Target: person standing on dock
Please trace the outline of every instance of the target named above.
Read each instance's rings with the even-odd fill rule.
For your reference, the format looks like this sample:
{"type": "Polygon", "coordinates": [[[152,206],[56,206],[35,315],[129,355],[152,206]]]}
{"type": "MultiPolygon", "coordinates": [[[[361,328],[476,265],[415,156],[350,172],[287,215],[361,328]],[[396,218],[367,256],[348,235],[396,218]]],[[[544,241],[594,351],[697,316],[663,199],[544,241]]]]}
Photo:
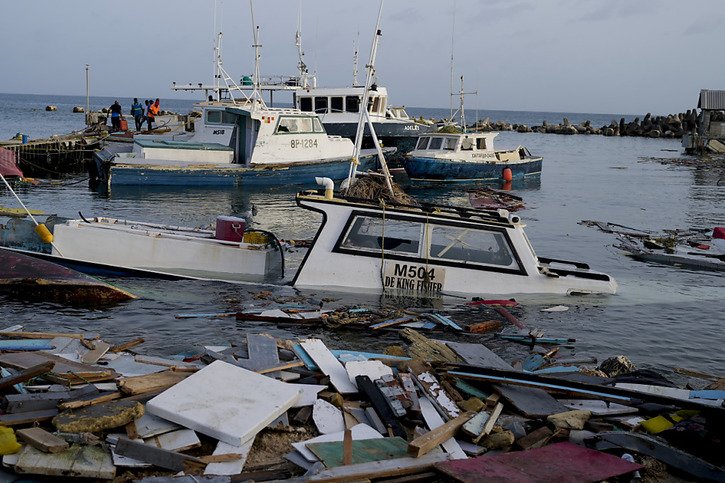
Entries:
{"type": "Polygon", "coordinates": [[[110,108],[111,115],[112,129],[113,132],[120,131],[121,127],[122,108],[117,99],[110,108]]]}
{"type": "Polygon", "coordinates": [[[153,129],[152,125],[155,120],[155,115],[157,111],[157,109],[152,101],[149,100],[146,115],[146,117],[148,125],[148,131],[151,131],[153,129]]]}
{"type": "Polygon", "coordinates": [[[139,102],[137,98],[135,98],[130,111],[133,117],[135,122],[136,132],[141,131],[142,123],[143,123],[144,109],[142,105],[139,102]]]}

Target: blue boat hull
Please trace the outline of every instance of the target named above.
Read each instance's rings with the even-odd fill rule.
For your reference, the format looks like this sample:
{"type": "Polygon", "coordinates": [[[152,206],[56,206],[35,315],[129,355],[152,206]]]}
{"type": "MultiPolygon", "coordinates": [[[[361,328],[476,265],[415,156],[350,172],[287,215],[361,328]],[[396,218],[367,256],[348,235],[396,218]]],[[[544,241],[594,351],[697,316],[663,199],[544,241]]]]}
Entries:
{"type": "Polygon", "coordinates": [[[542,157],[526,158],[519,162],[505,163],[501,162],[493,163],[481,162],[481,163],[457,161],[426,157],[408,157],[403,161],[406,172],[411,180],[419,180],[449,182],[483,181],[488,180],[502,180],[502,172],[506,167],[510,168],[514,179],[532,175],[537,175],[541,173],[542,165],[542,157]]]}
{"type": "MultiPolygon", "coordinates": [[[[111,166],[110,186],[185,186],[208,187],[263,186],[309,184],[316,177],[328,177],[334,180],[340,180],[348,177],[350,160],[337,160],[337,161],[292,165],[283,167],[263,168],[240,166],[220,168],[155,168],[124,166],[111,166]]],[[[362,157],[358,169],[362,171],[376,168],[377,158],[373,156],[362,157]]]]}

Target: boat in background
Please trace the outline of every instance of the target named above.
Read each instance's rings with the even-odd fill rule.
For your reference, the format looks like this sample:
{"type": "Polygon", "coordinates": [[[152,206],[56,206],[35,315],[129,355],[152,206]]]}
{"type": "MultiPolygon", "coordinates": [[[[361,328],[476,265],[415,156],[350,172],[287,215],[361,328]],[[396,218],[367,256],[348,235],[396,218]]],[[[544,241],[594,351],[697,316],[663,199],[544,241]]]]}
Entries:
{"type": "Polygon", "coordinates": [[[35,258],[6,248],[0,248],[0,265],[2,269],[0,276],[0,292],[31,301],[48,301],[80,305],[90,304],[97,305],[112,304],[134,299],[136,296],[124,290],[52,262],[35,258]]]}
{"type": "MultiPolygon", "coordinates": [[[[355,139],[364,90],[364,86],[353,85],[352,87],[336,88],[326,88],[308,87],[295,91],[293,95],[295,107],[304,112],[313,112],[319,115],[322,123],[329,134],[355,139]]],[[[417,136],[429,132],[435,128],[432,124],[423,123],[409,117],[404,107],[388,106],[388,93],[386,88],[374,85],[370,90],[367,110],[379,140],[385,147],[395,147],[401,154],[413,149],[417,136]]],[[[369,129],[365,129],[363,146],[372,148],[372,139],[369,129]]]]}
{"type": "Polygon", "coordinates": [[[463,77],[461,77],[460,106],[462,132],[458,133],[437,132],[419,136],[415,148],[404,157],[403,165],[411,181],[440,182],[450,183],[501,180],[510,181],[517,178],[540,175],[543,158],[539,156],[533,156],[523,145],[511,150],[494,150],[494,139],[499,133],[466,132],[463,85],[463,77]]]}
{"type": "Polygon", "coordinates": [[[281,280],[284,274],[284,255],[279,241],[271,233],[258,230],[247,230],[244,218],[218,217],[215,230],[173,226],[101,217],[88,219],[67,220],[50,217],[44,222],[53,233],[53,246],[43,243],[35,236],[34,227],[30,220],[12,219],[0,229],[0,244],[19,253],[51,261],[89,274],[111,276],[135,276],[174,279],[198,279],[234,282],[272,282],[281,280]]]}
{"type": "MultiPolygon", "coordinates": [[[[114,153],[107,162],[94,168],[100,173],[107,173],[106,178],[109,187],[118,185],[217,186],[297,184],[307,182],[317,174],[322,173],[334,179],[341,179],[347,176],[349,164],[353,154],[353,144],[349,139],[328,135],[316,115],[292,109],[269,108],[260,101],[231,106],[214,102],[202,106],[202,116],[196,119],[194,133],[168,138],[145,139],[141,137],[135,138],[132,151],[114,153]]],[[[373,152],[364,152],[359,160],[366,169],[375,168],[376,162],[373,152]]]]}

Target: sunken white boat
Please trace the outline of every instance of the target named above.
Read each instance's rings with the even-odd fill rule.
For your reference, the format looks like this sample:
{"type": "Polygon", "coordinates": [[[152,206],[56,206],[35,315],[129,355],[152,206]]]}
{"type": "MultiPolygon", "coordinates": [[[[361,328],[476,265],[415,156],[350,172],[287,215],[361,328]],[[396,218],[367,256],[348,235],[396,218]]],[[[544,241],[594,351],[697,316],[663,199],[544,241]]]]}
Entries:
{"type": "Polygon", "coordinates": [[[518,216],[513,216],[505,210],[491,211],[444,206],[424,205],[418,206],[372,203],[367,200],[331,196],[331,189],[325,193],[313,190],[298,193],[296,200],[298,206],[322,214],[323,219],[313,243],[293,281],[295,287],[371,293],[393,292],[404,295],[420,296],[502,294],[615,294],[617,282],[609,275],[591,270],[585,263],[538,257],[524,232],[524,225],[518,216]]]}
{"type": "Polygon", "coordinates": [[[175,279],[199,279],[232,282],[278,282],[283,276],[284,267],[283,252],[279,241],[270,233],[257,230],[245,230],[245,219],[221,216],[217,218],[215,230],[157,224],[103,217],[66,220],[49,219],[46,223],[54,236],[52,246],[39,241],[34,232],[34,225],[28,220],[13,220],[0,233],[2,245],[25,254],[49,260],[85,273],[104,276],[136,276],[175,279]]]}

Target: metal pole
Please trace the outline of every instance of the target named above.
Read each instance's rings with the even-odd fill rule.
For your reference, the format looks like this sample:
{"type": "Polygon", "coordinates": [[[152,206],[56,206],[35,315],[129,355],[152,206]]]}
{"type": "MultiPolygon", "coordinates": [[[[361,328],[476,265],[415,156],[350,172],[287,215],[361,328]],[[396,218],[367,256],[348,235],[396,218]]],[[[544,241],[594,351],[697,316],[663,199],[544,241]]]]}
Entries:
{"type": "Polygon", "coordinates": [[[86,91],[86,123],[87,127],[89,125],[90,115],[89,88],[89,64],[85,64],[85,69],[86,91]]]}

